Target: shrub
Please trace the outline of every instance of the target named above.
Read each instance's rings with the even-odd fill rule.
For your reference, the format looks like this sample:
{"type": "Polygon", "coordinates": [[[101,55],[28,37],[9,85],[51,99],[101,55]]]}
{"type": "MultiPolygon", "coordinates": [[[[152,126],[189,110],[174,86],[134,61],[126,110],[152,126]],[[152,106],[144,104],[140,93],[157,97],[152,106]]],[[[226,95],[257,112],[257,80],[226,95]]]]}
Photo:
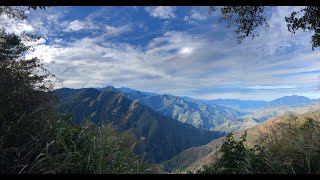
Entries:
{"type": "Polygon", "coordinates": [[[289,118],[272,129],[270,133],[262,137],[258,142],[258,144],[251,148],[245,146],[246,138],[246,133],[241,137],[239,141],[235,141],[232,134],[228,135],[220,149],[221,157],[214,163],[203,168],[204,169],[197,172],[200,173],[219,173],[252,174],[272,174],[276,173],[285,174],[293,174],[320,173],[320,127],[319,122],[311,118],[307,118],[303,123],[299,123],[296,116],[291,115],[289,118]]]}
{"type": "MultiPolygon", "coordinates": [[[[53,85],[51,81],[52,79],[56,80],[55,76],[48,71],[37,57],[26,59],[25,55],[28,51],[32,51],[32,47],[25,42],[35,41],[40,38],[38,37],[24,33],[18,35],[6,32],[6,27],[11,25],[6,23],[4,27],[0,27],[0,173],[142,173],[148,164],[142,162],[132,151],[135,145],[132,140],[130,133],[124,134],[117,133],[111,125],[103,124],[96,125],[91,122],[87,121],[80,125],[73,124],[71,118],[62,116],[53,110],[52,105],[54,99],[50,92],[53,85]]],[[[22,20],[26,18],[24,11],[16,7],[0,6],[0,15],[10,18],[22,20]]],[[[37,6],[32,6],[33,9],[37,9],[37,6]]],[[[45,7],[38,7],[41,9],[45,7]]]]}
{"type": "Polygon", "coordinates": [[[39,109],[38,111],[21,118],[17,121],[5,126],[1,125],[1,137],[0,152],[1,166],[0,173],[142,173],[147,169],[148,165],[140,160],[132,151],[134,144],[131,138],[132,134],[119,134],[111,125],[103,124],[95,124],[89,121],[86,121],[80,125],[76,125],[71,122],[71,118],[62,116],[53,111],[45,109],[39,109]]]}
{"type": "Polygon", "coordinates": [[[257,145],[253,148],[249,148],[245,147],[246,138],[247,134],[246,133],[241,137],[239,141],[235,140],[232,133],[229,133],[226,137],[225,141],[221,147],[220,151],[222,154],[221,158],[215,163],[211,165],[203,167],[205,169],[197,173],[210,174],[222,173],[225,174],[231,174],[254,173],[258,173],[256,169],[261,169],[261,170],[265,168],[262,154],[264,153],[263,148],[257,145]]]}

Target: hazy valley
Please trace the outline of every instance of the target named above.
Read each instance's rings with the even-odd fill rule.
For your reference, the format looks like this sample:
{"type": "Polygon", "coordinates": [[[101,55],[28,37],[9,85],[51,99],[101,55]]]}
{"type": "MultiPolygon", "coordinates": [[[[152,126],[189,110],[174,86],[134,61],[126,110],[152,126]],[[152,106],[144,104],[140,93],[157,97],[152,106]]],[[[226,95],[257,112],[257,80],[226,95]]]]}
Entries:
{"type": "Polygon", "coordinates": [[[234,132],[237,138],[247,130],[249,138],[258,137],[257,133],[263,129],[267,129],[277,118],[281,120],[286,116],[294,114],[312,114],[320,111],[320,106],[317,100],[313,100],[300,96],[288,96],[268,102],[256,101],[228,100],[214,100],[210,101],[196,100],[192,100],[167,94],[162,95],[134,90],[129,88],[117,88],[110,86],[103,88],[98,88],[70,89],[66,88],[55,90],[55,92],[60,101],[57,107],[60,112],[71,115],[77,124],[84,120],[89,119],[96,123],[110,123],[116,126],[118,130],[123,132],[130,131],[134,133],[137,141],[144,140],[134,151],[138,154],[143,155],[144,159],[150,162],[160,163],[164,171],[185,172],[190,171],[194,171],[211,162],[213,154],[218,150],[222,143],[225,135],[229,132],[234,132]],[[261,104],[256,106],[257,102],[261,104]]]}

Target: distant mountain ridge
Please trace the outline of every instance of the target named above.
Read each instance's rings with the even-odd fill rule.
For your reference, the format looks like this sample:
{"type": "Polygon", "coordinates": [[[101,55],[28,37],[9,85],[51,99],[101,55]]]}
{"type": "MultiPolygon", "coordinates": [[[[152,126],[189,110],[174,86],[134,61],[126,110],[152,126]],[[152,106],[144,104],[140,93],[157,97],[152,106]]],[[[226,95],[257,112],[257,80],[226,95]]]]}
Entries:
{"type": "Polygon", "coordinates": [[[215,127],[229,120],[235,120],[244,115],[245,113],[235,110],[231,108],[218,105],[213,105],[211,106],[203,103],[195,102],[191,102],[187,101],[180,97],[166,94],[162,95],[154,96],[144,98],[137,101],[137,102],[147,106],[158,112],[160,112],[166,116],[171,117],[182,122],[190,124],[198,128],[209,130],[211,130],[215,127]]]}
{"type": "Polygon", "coordinates": [[[247,100],[229,99],[218,99],[214,100],[210,100],[206,101],[205,100],[202,102],[212,105],[222,105],[235,108],[242,109],[256,109],[261,108],[267,104],[267,102],[266,101],[262,101],[258,100],[259,101],[253,100],[247,100]]]}
{"type": "MultiPolygon", "coordinates": [[[[189,102],[198,102],[211,105],[216,105],[225,106],[233,108],[246,110],[249,109],[258,109],[276,107],[282,106],[295,107],[303,106],[308,105],[314,103],[320,102],[320,99],[311,99],[304,96],[292,95],[290,96],[286,96],[275,99],[271,101],[255,100],[251,100],[229,99],[217,99],[209,100],[197,99],[186,96],[181,96],[182,99],[189,102]]],[[[108,86],[104,88],[98,88],[96,89],[103,90],[109,90],[113,89],[116,92],[121,92],[132,96],[131,98],[135,100],[141,99],[137,97],[134,97],[133,93],[140,92],[145,95],[144,97],[152,96],[156,96],[160,94],[145,92],[144,92],[129,88],[123,87],[119,88],[115,88],[111,86],[108,86]]],[[[180,96],[175,96],[178,97],[180,96]]]]}
{"type": "Polygon", "coordinates": [[[251,100],[228,99],[223,99],[207,100],[195,99],[188,97],[184,96],[183,98],[190,101],[196,102],[200,102],[212,105],[221,105],[231,107],[233,108],[246,110],[247,109],[258,109],[274,107],[285,106],[292,107],[296,107],[308,105],[314,103],[320,102],[320,99],[310,99],[304,96],[292,95],[290,96],[285,96],[271,101],[251,100]]]}
{"type": "Polygon", "coordinates": [[[126,97],[139,103],[145,105],[162,114],[182,122],[190,124],[196,127],[208,130],[231,131],[235,131],[252,127],[254,124],[262,122],[267,119],[284,113],[282,109],[286,107],[290,108],[295,107],[300,107],[319,102],[319,100],[306,98],[308,97],[294,95],[281,97],[272,101],[248,100],[230,99],[226,99],[204,100],[191,98],[186,96],[180,97],[167,94],[158,95],[158,94],[142,92],[129,88],[113,88],[107,87],[108,90],[112,89],[125,95],[126,97]]]}
{"type": "Polygon", "coordinates": [[[89,119],[96,123],[108,122],[113,124],[121,131],[132,131],[138,140],[143,139],[143,144],[137,146],[136,152],[142,155],[146,152],[145,158],[149,159],[152,162],[161,162],[170,159],[175,155],[188,148],[205,144],[215,139],[224,135],[224,133],[201,130],[194,127],[188,124],[180,122],[171,118],[164,116],[148,107],[140,104],[125,97],[125,95],[118,92],[114,92],[112,88],[107,88],[112,90],[110,91],[100,91],[94,88],[74,89],[64,88],[53,91],[60,101],[56,108],[61,112],[72,115],[73,119],[76,123],[80,123],[85,119],[89,119]]]}
{"type": "Polygon", "coordinates": [[[287,106],[294,107],[307,105],[313,103],[318,102],[318,100],[313,100],[303,96],[291,95],[293,96],[285,96],[274,100],[269,102],[268,105],[269,106],[273,107],[282,106],[287,106]]]}
{"type": "MultiPolygon", "coordinates": [[[[94,88],[72,89],[64,88],[53,91],[60,100],[61,104],[57,107],[60,112],[71,114],[74,120],[79,123],[84,119],[90,119],[94,122],[111,122],[121,131],[133,131],[137,139],[145,139],[144,143],[135,150],[139,153],[147,152],[146,158],[153,162],[160,162],[168,160],[185,149],[202,145],[224,135],[223,132],[236,131],[240,131],[257,125],[261,122],[271,117],[283,114],[293,108],[298,109],[302,106],[318,102],[318,99],[312,99],[302,96],[286,96],[270,101],[246,101],[233,99],[229,100],[225,99],[211,100],[204,103],[191,98],[188,100],[184,97],[175,96],[167,94],[160,95],[152,93],[143,92],[128,88],[115,88],[111,86],[103,88],[94,88]],[[237,107],[250,110],[254,106],[258,106],[262,108],[251,112],[257,112],[247,114],[231,107],[237,107]],[[198,127],[206,130],[201,130],[194,127],[198,127]],[[284,106],[290,106],[289,110],[284,106]]],[[[314,109],[319,109],[316,105],[314,109]]]]}
{"type": "Polygon", "coordinates": [[[107,87],[99,88],[95,88],[98,89],[100,91],[110,91],[117,92],[121,92],[121,91],[112,86],[105,86],[107,87]]]}
{"type": "Polygon", "coordinates": [[[141,93],[146,95],[147,96],[155,96],[159,94],[149,92],[145,92],[129,88],[123,87],[119,88],[115,88],[118,90],[123,93],[137,92],[141,92],[141,93]]]}
{"type": "Polygon", "coordinates": [[[102,89],[111,89],[118,90],[128,98],[128,99],[136,101],[139,103],[149,107],[158,112],[168,117],[170,117],[184,123],[187,123],[199,128],[207,130],[211,130],[215,127],[230,120],[235,120],[242,116],[246,114],[246,113],[235,110],[231,108],[218,105],[208,105],[203,103],[187,101],[180,97],[167,94],[160,95],[152,93],[148,93],[139,91],[129,88],[112,88],[108,87],[102,89]]]}

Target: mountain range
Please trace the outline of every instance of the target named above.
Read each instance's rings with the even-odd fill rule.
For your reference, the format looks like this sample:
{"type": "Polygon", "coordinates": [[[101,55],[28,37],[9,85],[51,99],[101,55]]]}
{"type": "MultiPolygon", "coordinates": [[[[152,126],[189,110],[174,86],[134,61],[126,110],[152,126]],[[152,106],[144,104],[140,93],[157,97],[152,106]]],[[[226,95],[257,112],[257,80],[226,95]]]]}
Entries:
{"type": "Polygon", "coordinates": [[[187,101],[180,97],[167,94],[160,95],[153,93],[149,93],[138,91],[128,88],[116,88],[109,86],[105,88],[101,88],[98,90],[105,91],[109,91],[120,92],[129,99],[137,102],[140,104],[147,106],[160,113],[168,117],[170,117],[181,122],[190,124],[195,127],[200,128],[206,130],[211,130],[215,127],[227,121],[235,120],[248,113],[238,111],[232,108],[218,105],[210,105],[198,102],[193,102],[187,101]]]}
{"type": "Polygon", "coordinates": [[[303,107],[309,105],[319,102],[319,99],[310,99],[306,97],[294,95],[290,96],[285,96],[271,101],[228,99],[202,100],[192,98],[185,96],[180,97],[167,94],[163,94],[161,95],[153,93],[139,91],[129,88],[115,88],[111,86],[99,89],[103,91],[113,91],[122,93],[131,100],[137,101],[139,103],[145,105],[162,114],[182,122],[188,123],[198,128],[209,130],[214,130],[228,132],[232,132],[249,128],[269,118],[291,112],[295,108],[303,107]]]}
{"type": "MultiPolygon", "coordinates": [[[[234,108],[238,110],[254,110],[267,108],[282,107],[284,106],[289,107],[301,107],[319,102],[320,102],[320,99],[311,99],[304,96],[293,95],[289,96],[286,96],[275,99],[271,101],[255,100],[251,100],[229,99],[217,99],[209,100],[197,99],[186,96],[175,96],[183,99],[188,102],[196,102],[205,104],[210,105],[217,105],[229,107],[234,108]]],[[[141,98],[152,96],[159,96],[159,94],[147,92],[140,91],[133,89],[124,87],[118,88],[111,86],[107,86],[103,88],[97,88],[98,90],[105,91],[111,91],[120,92],[131,98],[128,99],[134,100],[143,99],[141,98]]]]}
{"type": "Polygon", "coordinates": [[[75,123],[80,123],[85,120],[89,119],[95,123],[111,123],[120,131],[132,131],[138,141],[142,141],[143,142],[136,147],[136,152],[151,162],[161,162],[170,159],[175,155],[188,148],[205,144],[217,138],[222,137],[225,133],[211,131],[207,131],[196,128],[189,124],[180,122],[157,112],[148,107],[126,98],[124,94],[113,91],[103,91],[92,88],[74,89],[63,88],[53,91],[59,100],[57,108],[60,112],[71,115],[75,123]]]}
{"type": "Polygon", "coordinates": [[[158,112],[164,115],[185,123],[188,123],[198,128],[209,130],[211,130],[215,127],[229,120],[235,120],[242,116],[246,114],[246,113],[238,111],[234,109],[228,107],[217,105],[208,105],[203,103],[186,101],[181,97],[166,94],[162,95],[146,97],[137,101],[139,103],[147,106],[158,112]]]}
{"type": "Polygon", "coordinates": [[[193,170],[201,164],[207,161],[216,150],[216,146],[220,145],[226,132],[234,132],[237,134],[246,130],[252,131],[263,124],[268,124],[270,118],[277,116],[286,115],[292,112],[307,113],[313,112],[320,109],[319,100],[296,95],[279,98],[272,101],[259,101],[231,99],[201,100],[188,97],[182,97],[165,94],[159,94],[134,90],[129,88],[117,88],[110,86],[102,88],[90,88],[74,89],[64,88],[53,91],[59,100],[59,102],[56,107],[60,112],[71,115],[75,123],[80,123],[85,120],[90,120],[96,123],[110,123],[116,127],[119,131],[129,131],[133,133],[137,142],[135,152],[148,161],[158,163],[162,163],[166,170],[171,171],[175,169],[184,169],[193,170]]]}
{"type": "Polygon", "coordinates": [[[220,105],[234,108],[240,110],[254,110],[268,108],[279,107],[283,106],[294,107],[299,107],[307,105],[318,102],[320,102],[320,99],[310,99],[303,96],[294,95],[290,96],[285,96],[271,101],[251,100],[228,99],[203,100],[199,99],[194,99],[189,97],[183,96],[184,99],[189,101],[196,102],[200,102],[211,105],[220,105]]]}

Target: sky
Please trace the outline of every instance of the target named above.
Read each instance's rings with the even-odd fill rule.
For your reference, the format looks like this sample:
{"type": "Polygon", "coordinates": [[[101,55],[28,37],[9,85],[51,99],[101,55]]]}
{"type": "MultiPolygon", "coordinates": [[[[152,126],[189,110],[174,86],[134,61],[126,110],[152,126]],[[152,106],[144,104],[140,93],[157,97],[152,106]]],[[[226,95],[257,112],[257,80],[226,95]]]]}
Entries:
{"type": "Polygon", "coordinates": [[[48,8],[44,10],[26,10],[27,19],[20,21],[14,21],[7,30],[18,34],[24,31],[40,35],[41,39],[32,43],[34,51],[26,54],[27,58],[40,57],[45,66],[63,82],[55,82],[55,88],[67,87],[72,88],[115,86],[115,87],[127,87],[143,91],[204,99],[229,99],[270,100],[289,95],[301,95],[311,98],[320,98],[320,58],[319,50],[312,50],[310,42],[312,33],[300,31],[294,34],[288,32],[286,23],[284,18],[294,10],[300,10],[302,7],[267,7],[267,20],[270,28],[261,27],[256,30],[261,36],[254,38],[246,38],[241,44],[237,43],[236,35],[233,28],[228,29],[224,23],[218,24],[220,15],[218,11],[208,15],[208,7],[194,6],[172,7],[168,6],[134,7],[84,7],[80,6],[72,7],[57,6],[48,8]]]}

